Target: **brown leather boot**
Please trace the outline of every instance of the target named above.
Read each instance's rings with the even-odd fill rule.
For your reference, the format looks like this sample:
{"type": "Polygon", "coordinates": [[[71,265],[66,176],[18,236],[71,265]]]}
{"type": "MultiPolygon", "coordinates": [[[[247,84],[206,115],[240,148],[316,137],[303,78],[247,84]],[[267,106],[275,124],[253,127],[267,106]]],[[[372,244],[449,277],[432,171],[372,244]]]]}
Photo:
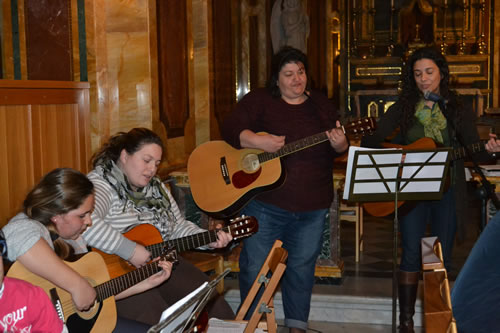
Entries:
{"type": "Polygon", "coordinates": [[[411,272],[399,271],[399,286],[398,290],[400,313],[400,320],[399,333],[414,333],[414,329],[413,316],[415,312],[415,305],[418,287],[420,272],[411,272]]]}

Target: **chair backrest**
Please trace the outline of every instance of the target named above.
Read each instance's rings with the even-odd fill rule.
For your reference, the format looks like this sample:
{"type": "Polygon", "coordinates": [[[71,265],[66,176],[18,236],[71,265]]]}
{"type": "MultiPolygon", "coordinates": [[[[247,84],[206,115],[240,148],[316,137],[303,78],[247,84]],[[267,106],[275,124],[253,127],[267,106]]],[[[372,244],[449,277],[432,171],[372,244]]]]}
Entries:
{"type": "Polygon", "coordinates": [[[273,300],[276,289],[283,274],[286,268],[286,260],[288,256],[287,250],[281,247],[283,241],[276,240],[258,274],[247,296],[241,306],[236,316],[235,320],[242,321],[247,314],[258,293],[261,286],[264,285],[264,290],[258,301],[245,329],[245,332],[254,332],[264,314],[266,315],[266,321],[265,325],[270,333],[276,332],[276,324],[273,300]]]}
{"type": "Polygon", "coordinates": [[[449,284],[446,270],[443,263],[441,245],[437,237],[426,237],[421,239],[422,262],[424,286],[424,305],[425,327],[427,333],[438,332],[457,333],[455,318],[453,318],[449,284]]]}

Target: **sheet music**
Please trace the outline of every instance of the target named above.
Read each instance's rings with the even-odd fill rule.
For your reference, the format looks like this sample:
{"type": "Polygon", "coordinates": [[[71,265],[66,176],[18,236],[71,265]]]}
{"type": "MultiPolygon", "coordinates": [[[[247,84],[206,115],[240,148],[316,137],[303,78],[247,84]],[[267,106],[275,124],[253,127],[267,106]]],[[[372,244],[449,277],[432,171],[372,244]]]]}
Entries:
{"type": "MultiPolygon", "coordinates": [[[[246,327],[247,323],[246,322],[228,321],[222,320],[215,318],[210,318],[209,321],[207,333],[236,333],[243,332],[246,327]]],[[[266,333],[261,329],[256,327],[255,333],[266,333]]]]}
{"type": "MultiPolygon", "coordinates": [[[[353,146],[350,146],[348,154],[348,159],[343,196],[344,201],[348,199],[349,192],[355,153],[357,151],[395,151],[403,149],[391,148],[382,149],[376,148],[369,148],[353,146]]],[[[354,185],[354,193],[379,193],[386,192],[384,184],[380,182],[381,183],[358,183],[354,185]]],[[[402,154],[381,154],[379,155],[374,155],[374,159],[377,164],[392,164],[400,162],[402,154]]],[[[380,178],[376,168],[367,168],[365,169],[358,169],[358,173],[356,175],[356,180],[378,179],[380,178]]],[[[395,178],[397,171],[397,167],[381,167],[380,170],[384,178],[395,178]]],[[[357,165],[371,165],[373,164],[369,157],[363,154],[358,160],[357,165]]],[[[395,183],[388,183],[391,191],[395,191],[395,183]]]]}
{"type": "Polygon", "coordinates": [[[490,177],[499,177],[500,175],[500,165],[480,165],[480,167],[485,175],[485,176],[490,177]]]}
{"type": "Polygon", "coordinates": [[[426,165],[419,169],[419,166],[404,166],[402,174],[402,178],[408,178],[413,177],[413,179],[432,178],[436,179],[436,181],[408,182],[403,182],[404,187],[401,193],[410,192],[438,192],[440,191],[442,176],[445,170],[445,163],[448,157],[448,151],[434,153],[432,152],[407,152],[404,164],[411,163],[422,163],[422,161],[428,161],[428,163],[444,163],[441,165],[426,165]]]}
{"type": "Polygon", "coordinates": [[[209,300],[210,296],[214,291],[217,284],[231,271],[228,267],[224,272],[220,274],[214,279],[209,282],[205,282],[195,290],[169,307],[163,312],[159,323],[151,327],[148,331],[148,333],[182,333],[186,331],[190,331],[196,319],[200,312],[209,300]]]}
{"type": "Polygon", "coordinates": [[[441,188],[446,169],[446,163],[448,158],[449,150],[442,150],[410,151],[400,148],[378,149],[359,147],[350,147],[349,150],[343,199],[348,201],[350,190],[352,195],[377,194],[390,194],[396,192],[396,183],[395,179],[398,178],[398,170],[404,153],[405,155],[404,160],[401,166],[402,170],[400,180],[399,193],[439,193],[441,188]],[[375,180],[375,182],[362,182],[367,180],[375,180]],[[351,182],[354,182],[353,186],[351,192],[351,182]],[[356,173],[353,175],[353,167],[356,173]]]}
{"type": "MultiPolygon", "coordinates": [[[[166,319],[174,313],[174,312],[192,299],[197,297],[201,293],[203,293],[205,289],[209,282],[205,282],[198,288],[163,311],[160,322],[166,319]]],[[[195,307],[198,303],[193,301],[193,304],[186,309],[182,314],[177,317],[166,327],[161,330],[161,333],[172,333],[173,329],[184,323],[188,321],[195,307]]]]}

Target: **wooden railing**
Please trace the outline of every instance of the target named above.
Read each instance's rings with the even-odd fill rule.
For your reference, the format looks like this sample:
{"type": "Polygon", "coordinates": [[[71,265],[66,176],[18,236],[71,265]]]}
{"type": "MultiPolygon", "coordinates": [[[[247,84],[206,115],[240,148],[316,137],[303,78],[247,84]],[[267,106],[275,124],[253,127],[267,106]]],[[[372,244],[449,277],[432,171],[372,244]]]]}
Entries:
{"type": "Polygon", "coordinates": [[[455,319],[453,318],[449,284],[446,270],[444,266],[442,255],[441,245],[437,237],[427,237],[421,239],[422,262],[424,286],[424,303],[425,329],[427,333],[457,333],[455,319]]]}
{"type": "Polygon", "coordinates": [[[0,227],[7,223],[8,219],[20,211],[23,200],[29,190],[47,172],[58,167],[70,167],[87,173],[90,154],[90,132],[89,83],[85,82],[18,80],[0,80],[0,227]]]}

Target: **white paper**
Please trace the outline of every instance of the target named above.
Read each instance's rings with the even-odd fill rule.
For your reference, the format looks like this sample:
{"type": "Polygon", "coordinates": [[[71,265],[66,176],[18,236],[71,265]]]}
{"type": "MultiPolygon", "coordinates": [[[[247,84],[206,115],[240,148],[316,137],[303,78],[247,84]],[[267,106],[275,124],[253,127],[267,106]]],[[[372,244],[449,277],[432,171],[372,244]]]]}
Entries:
{"type": "MultiPolygon", "coordinates": [[[[398,167],[383,165],[399,164],[401,160],[403,153],[401,148],[379,149],[356,147],[350,146],[349,151],[344,190],[343,199],[347,201],[349,193],[351,178],[356,181],[353,187],[352,194],[377,194],[394,193],[396,189],[396,182],[392,181],[384,184],[383,179],[394,179],[397,177],[398,167]],[[358,156],[357,166],[369,166],[373,164],[373,168],[356,168],[354,178],[352,175],[355,153],[357,151],[391,151],[394,153],[388,154],[377,154],[371,155],[376,163],[374,165],[367,155],[358,156]],[[377,182],[356,182],[360,180],[380,180],[377,182]],[[381,177],[376,168],[380,171],[381,177]]],[[[445,162],[447,161],[448,151],[441,151],[437,152],[431,151],[406,151],[402,171],[401,178],[406,179],[412,178],[408,181],[402,181],[400,185],[401,193],[430,193],[439,192],[444,175],[445,169],[445,162]],[[424,165],[410,166],[406,164],[417,163],[421,164],[425,162],[428,163],[442,163],[442,165],[424,165]],[[425,178],[432,180],[420,181],[417,180],[425,178]]]]}
{"type": "MultiPolygon", "coordinates": [[[[379,149],[351,146],[349,149],[343,197],[344,201],[348,199],[349,192],[355,153],[357,151],[393,151],[397,154],[386,154],[373,155],[375,161],[377,165],[400,163],[401,159],[401,154],[396,153],[398,149],[393,148],[383,149],[379,149]]],[[[359,194],[374,193],[387,193],[387,190],[382,182],[372,183],[356,183],[353,189],[353,193],[359,194]]],[[[355,180],[377,179],[381,179],[374,166],[373,168],[357,168],[356,171],[355,180]]],[[[381,167],[380,170],[384,178],[395,178],[397,173],[397,167],[381,167]]],[[[372,165],[370,158],[366,155],[358,157],[358,165],[372,165]]],[[[391,193],[394,190],[394,185],[392,185],[391,193]]]]}
{"type": "Polygon", "coordinates": [[[482,169],[485,176],[496,177],[500,176],[500,165],[480,165],[481,169],[482,169]]]}
{"type": "MultiPolygon", "coordinates": [[[[228,321],[222,320],[215,318],[210,318],[209,321],[207,333],[236,333],[243,332],[247,324],[245,321],[245,323],[233,321],[228,321]]],[[[262,329],[256,328],[255,332],[260,333],[266,333],[262,329]]]]}
{"type": "MultiPolygon", "coordinates": [[[[190,300],[196,297],[201,293],[202,293],[208,284],[208,282],[205,282],[198,288],[163,311],[160,322],[166,320],[170,316],[178,309],[185,304],[190,300]]],[[[174,329],[180,325],[188,320],[195,308],[198,303],[199,302],[195,302],[190,306],[176,318],[171,323],[161,330],[161,333],[170,333],[175,332],[174,329]]],[[[182,325],[181,328],[182,329],[184,325],[182,325]]]]}

